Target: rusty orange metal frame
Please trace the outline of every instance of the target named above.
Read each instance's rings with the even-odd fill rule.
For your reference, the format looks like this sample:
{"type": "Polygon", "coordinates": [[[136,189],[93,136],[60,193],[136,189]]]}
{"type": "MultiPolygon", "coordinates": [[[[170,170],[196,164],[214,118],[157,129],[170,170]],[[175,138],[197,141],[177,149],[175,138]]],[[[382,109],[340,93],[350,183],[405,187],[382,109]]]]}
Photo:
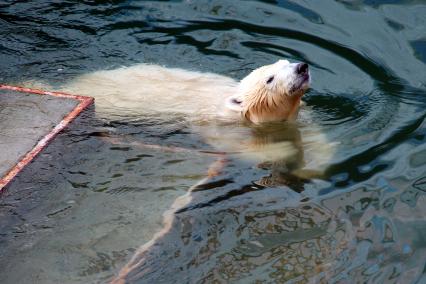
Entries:
{"type": "Polygon", "coordinates": [[[85,109],[93,103],[94,99],[90,97],[67,94],[68,93],[44,91],[36,89],[32,89],[15,86],[4,85],[0,84],[0,90],[8,90],[32,94],[53,96],[55,97],[73,99],[79,101],[79,104],[60,121],[49,133],[40,140],[38,142],[34,148],[27,153],[25,155],[4,177],[0,177],[0,194],[6,186],[12,181],[14,177],[40,153],[55,137],[61,131],[74,119],[85,109]]]}

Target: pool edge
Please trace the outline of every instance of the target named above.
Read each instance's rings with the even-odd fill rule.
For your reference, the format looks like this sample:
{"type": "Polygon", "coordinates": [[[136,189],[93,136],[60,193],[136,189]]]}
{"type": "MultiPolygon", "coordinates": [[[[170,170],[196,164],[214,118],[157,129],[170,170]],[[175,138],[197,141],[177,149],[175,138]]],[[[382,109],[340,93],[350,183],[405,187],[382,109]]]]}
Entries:
{"type": "Polygon", "coordinates": [[[85,96],[75,95],[59,92],[46,91],[15,86],[0,84],[0,90],[7,90],[40,95],[45,95],[63,98],[73,99],[79,101],[76,107],[75,107],[63,117],[61,121],[50,130],[44,137],[40,139],[34,147],[28,152],[2,177],[0,177],[0,194],[4,193],[4,190],[12,181],[39,153],[64,129],[78,116],[88,107],[93,104],[94,98],[85,96]]]}

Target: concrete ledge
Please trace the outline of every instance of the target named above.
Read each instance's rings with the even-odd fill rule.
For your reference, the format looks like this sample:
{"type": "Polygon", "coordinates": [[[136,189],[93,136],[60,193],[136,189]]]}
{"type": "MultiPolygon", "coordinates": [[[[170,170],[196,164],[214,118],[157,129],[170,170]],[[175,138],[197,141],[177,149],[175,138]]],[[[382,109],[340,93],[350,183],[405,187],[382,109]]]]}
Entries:
{"type": "Polygon", "coordinates": [[[5,85],[0,85],[0,193],[26,165],[30,163],[54,138],[63,129],[86,108],[94,102],[93,98],[56,92],[51,92],[5,85]]]}

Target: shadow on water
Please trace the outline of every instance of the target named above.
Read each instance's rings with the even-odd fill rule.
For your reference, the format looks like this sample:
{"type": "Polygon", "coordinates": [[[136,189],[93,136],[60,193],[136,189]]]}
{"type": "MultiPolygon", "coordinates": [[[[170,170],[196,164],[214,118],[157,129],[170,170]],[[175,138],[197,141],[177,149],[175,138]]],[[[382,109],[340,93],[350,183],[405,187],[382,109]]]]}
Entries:
{"type": "Polygon", "coordinates": [[[151,116],[131,121],[100,122],[89,112],[54,142],[11,186],[0,201],[0,279],[2,283],[24,283],[37,279],[42,283],[73,283],[106,282],[121,270],[121,277],[131,283],[208,283],[212,282],[253,283],[259,282],[292,283],[421,283],[425,282],[426,243],[425,202],[426,184],[425,112],[426,100],[424,18],[426,7],[422,1],[330,1],[326,4],[315,1],[218,1],[8,1],[0,3],[0,68],[0,81],[9,83],[40,79],[59,86],[66,80],[91,71],[144,62],[218,73],[240,78],[255,67],[283,58],[310,63],[313,76],[312,88],[305,96],[306,106],[297,125],[271,125],[259,127],[210,125],[193,129],[184,121],[165,121],[151,116]],[[161,236],[147,243],[161,229],[162,215],[176,199],[183,201],[167,217],[171,225],[161,236]],[[219,133],[228,156],[201,155],[220,151],[207,143],[219,133]],[[141,143],[195,150],[180,153],[137,146],[141,143]],[[218,158],[222,165],[217,175],[197,184],[218,158]],[[317,145],[320,136],[333,150],[332,155],[317,145]],[[228,144],[255,149],[242,155],[228,144]],[[315,161],[319,157],[329,157],[323,161],[315,161]],[[283,155],[291,148],[293,155],[283,155]]]}

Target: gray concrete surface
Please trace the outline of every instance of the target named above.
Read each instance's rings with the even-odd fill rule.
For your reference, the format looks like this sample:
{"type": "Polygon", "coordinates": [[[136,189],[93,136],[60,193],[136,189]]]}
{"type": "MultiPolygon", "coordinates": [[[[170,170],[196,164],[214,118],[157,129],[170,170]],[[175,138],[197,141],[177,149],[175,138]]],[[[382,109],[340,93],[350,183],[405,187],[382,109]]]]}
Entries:
{"type": "Polygon", "coordinates": [[[41,139],[50,132],[52,128],[60,122],[64,116],[70,112],[78,103],[76,100],[43,95],[28,94],[24,93],[4,90],[0,90],[0,178],[4,176],[13,166],[21,160],[23,156],[33,148],[37,143],[41,139]]]}

